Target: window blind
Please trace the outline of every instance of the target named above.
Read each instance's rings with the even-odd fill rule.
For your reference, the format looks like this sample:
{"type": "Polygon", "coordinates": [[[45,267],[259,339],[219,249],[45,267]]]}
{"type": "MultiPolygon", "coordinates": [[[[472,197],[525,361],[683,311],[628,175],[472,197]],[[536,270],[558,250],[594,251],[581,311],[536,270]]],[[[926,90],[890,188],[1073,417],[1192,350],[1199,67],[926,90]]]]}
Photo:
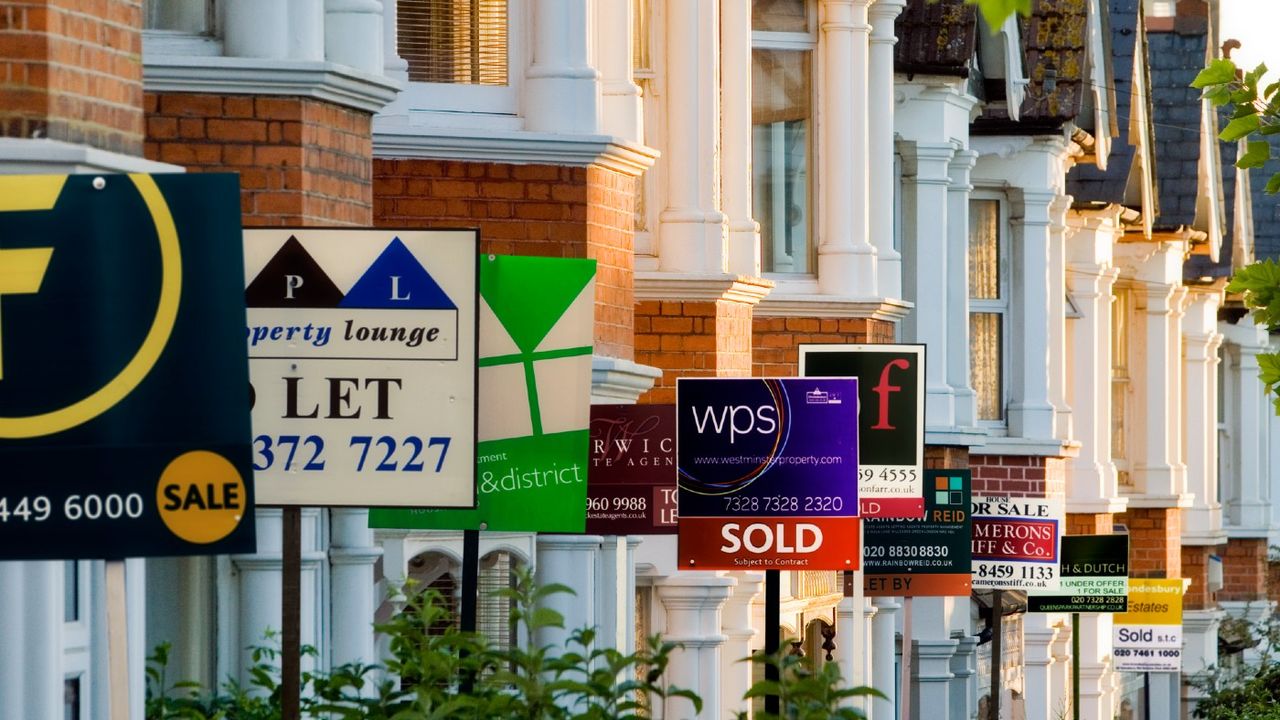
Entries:
{"type": "Polygon", "coordinates": [[[397,7],[398,28],[397,33],[399,54],[409,64],[409,80],[417,82],[486,85],[508,85],[508,0],[399,0],[397,7]]]}

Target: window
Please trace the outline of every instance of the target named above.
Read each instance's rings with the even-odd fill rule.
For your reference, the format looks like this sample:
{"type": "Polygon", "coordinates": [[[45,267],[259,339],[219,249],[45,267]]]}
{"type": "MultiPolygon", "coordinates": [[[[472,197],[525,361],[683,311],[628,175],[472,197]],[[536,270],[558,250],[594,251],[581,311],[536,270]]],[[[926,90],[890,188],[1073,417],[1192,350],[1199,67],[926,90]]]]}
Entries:
{"type": "Polygon", "coordinates": [[[1132,484],[1127,461],[1128,447],[1126,425],[1128,399],[1131,387],[1129,369],[1129,344],[1131,301],[1131,293],[1127,288],[1117,287],[1113,292],[1111,313],[1111,420],[1112,458],[1117,469],[1118,483],[1127,487],[1132,484]]]}
{"type": "Polygon", "coordinates": [[[760,225],[763,271],[781,273],[815,273],[817,248],[813,240],[812,146],[813,142],[813,51],[817,44],[811,8],[805,0],[753,0],[752,111],[753,212],[760,225]]]}
{"type": "Polygon", "coordinates": [[[78,720],[82,717],[81,710],[81,683],[79,677],[73,677],[64,679],[64,720],[78,720]]]}
{"type": "Polygon", "coordinates": [[[397,0],[398,32],[398,53],[408,63],[409,80],[415,82],[506,86],[509,81],[508,15],[507,0],[397,0]]]}
{"type": "Polygon", "coordinates": [[[1006,242],[1004,208],[1000,200],[975,198],[970,201],[970,219],[968,255],[969,273],[971,380],[976,396],[977,419],[989,423],[999,423],[1005,420],[1006,375],[1004,363],[1007,338],[1008,293],[1005,268],[1006,242]]]}
{"type": "Polygon", "coordinates": [[[214,26],[215,10],[214,0],[147,0],[144,4],[144,25],[146,30],[163,30],[194,34],[212,34],[214,26]]]}

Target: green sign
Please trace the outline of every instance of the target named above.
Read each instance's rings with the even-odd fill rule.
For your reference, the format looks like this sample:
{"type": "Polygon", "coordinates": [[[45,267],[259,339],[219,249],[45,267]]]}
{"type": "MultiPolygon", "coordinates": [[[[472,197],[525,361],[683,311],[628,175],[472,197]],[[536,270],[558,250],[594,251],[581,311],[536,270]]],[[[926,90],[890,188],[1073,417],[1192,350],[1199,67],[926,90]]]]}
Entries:
{"type": "Polygon", "coordinates": [[[235,175],[155,175],[0,176],[0,559],[72,559],[252,552],[255,548],[247,359],[244,352],[245,317],[239,193],[235,175]]]}
{"type": "Polygon", "coordinates": [[[384,528],[559,532],[584,532],[589,451],[589,418],[594,307],[595,260],[488,255],[481,261],[480,357],[477,464],[477,508],[473,510],[373,510],[370,515],[370,526],[384,528]]]}
{"type": "Polygon", "coordinates": [[[1090,535],[1086,536],[1062,536],[1059,590],[1044,592],[1028,591],[1028,612],[1050,612],[1123,613],[1128,607],[1128,535],[1090,535]]]}

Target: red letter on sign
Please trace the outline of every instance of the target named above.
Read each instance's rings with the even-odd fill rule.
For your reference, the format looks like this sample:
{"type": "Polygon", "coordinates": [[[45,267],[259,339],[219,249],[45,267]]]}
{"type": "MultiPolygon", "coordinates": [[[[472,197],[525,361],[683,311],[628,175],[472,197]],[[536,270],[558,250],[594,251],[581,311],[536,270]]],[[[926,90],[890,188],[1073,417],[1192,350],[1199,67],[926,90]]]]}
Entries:
{"type": "Polygon", "coordinates": [[[893,430],[897,428],[889,424],[889,397],[890,393],[902,391],[901,387],[889,384],[889,373],[894,368],[909,370],[911,365],[908,360],[900,358],[889,362],[882,371],[879,383],[873,390],[879,397],[879,420],[876,425],[872,426],[871,430],[893,430]]]}

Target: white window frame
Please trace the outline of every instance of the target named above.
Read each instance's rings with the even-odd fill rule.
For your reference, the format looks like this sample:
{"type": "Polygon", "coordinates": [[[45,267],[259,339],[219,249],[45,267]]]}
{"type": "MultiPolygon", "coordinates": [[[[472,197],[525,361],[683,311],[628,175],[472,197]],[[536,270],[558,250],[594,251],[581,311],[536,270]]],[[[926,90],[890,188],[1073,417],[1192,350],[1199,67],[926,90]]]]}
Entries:
{"type": "MultiPolygon", "coordinates": [[[[803,33],[797,32],[751,31],[751,49],[805,51],[810,53],[810,78],[812,93],[810,100],[810,123],[808,143],[808,229],[807,236],[810,271],[802,272],[761,271],[764,277],[779,283],[793,284],[799,282],[813,285],[812,291],[816,291],[817,271],[817,256],[820,210],[819,206],[821,169],[820,164],[820,94],[824,78],[824,71],[819,50],[819,15],[815,0],[805,0],[808,31],[803,33]]],[[[764,263],[763,241],[761,237],[762,267],[764,263]]],[[[748,150],[754,157],[754,147],[748,150]]]]}
{"type": "MultiPolygon", "coordinates": [[[[1124,360],[1127,376],[1121,379],[1116,376],[1114,367],[1109,357],[1109,386],[1108,391],[1111,397],[1111,412],[1116,413],[1114,388],[1118,382],[1124,383],[1125,387],[1122,399],[1121,425],[1124,429],[1124,445],[1123,452],[1117,451],[1112,433],[1111,461],[1116,470],[1117,486],[1132,493],[1138,491],[1132,479],[1130,458],[1135,437],[1129,431],[1130,420],[1134,417],[1135,408],[1134,397],[1135,390],[1133,368],[1133,346],[1131,341],[1136,315],[1135,296],[1136,288],[1125,281],[1119,281],[1114,286],[1112,291],[1113,303],[1124,302],[1123,314],[1127,329],[1124,360]]],[[[1116,330],[1112,322],[1111,340],[1114,344],[1116,337],[1116,330]]],[[[1111,433],[1112,417],[1107,417],[1108,429],[1111,433]]]]}
{"type": "MultiPolygon", "coordinates": [[[[488,115],[497,119],[519,117],[521,92],[525,71],[530,62],[528,37],[530,30],[528,2],[524,0],[508,0],[507,12],[508,26],[508,84],[504,86],[448,83],[406,82],[399,99],[408,109],[410,115],[433,113],[433,124],[449,124],[434,121],[452,116],[463,115],[457,119],[458,126],[474,126],[474,115],[488,115]]],[[[397,39],[401,31],[397,26],[397,39]]]]}
{"type": "MultiPolygon", "coordinates": [[[[998,227],[1000,232],[997,249],[999,300],[975,299],[969,296],[969,278],[966,274],[967,321],[974,313],[995,313],[1000,315],[1000,357],[999,364],[1001,417],[997,420],[977,418],[977,409],[975,405],[975,423],[990,434],[996,436],[1007,436],[1009,407],[1012,394],[1012,385],[1010,367],[1013,345],[1011,315],[1012,311],[1011,298],[1013,289],[1011,275],[1012,253],[1012,226],[1010,222],[1010,201],[1006,193],[997,190],[975,187],[969,195],[970,213],[973,201],[996,201],[998,206],[998,227]]],[[[973,365],[970,361],[970,383],[972,384],[973,365]]],[[[972,352],[971,346],[965,351],[972,352]]]]}
{"type": "MultiPolygon", "coordinates": [[[[91,700],[93,696],[90,672],[91,654],[90,650],[91,638],[91,586],[94,581],[95,564],[90,561],[70,561],[75,565],[77,582],[75,602],[77,620],[63,623],[62,640],[62,664],[64,681],[78,678],[80,682],[79,697],[79,718],[86,719],[96,716],[91,700]]],[[[66,609],[63,601],[64,616],[66,609]]]]}

